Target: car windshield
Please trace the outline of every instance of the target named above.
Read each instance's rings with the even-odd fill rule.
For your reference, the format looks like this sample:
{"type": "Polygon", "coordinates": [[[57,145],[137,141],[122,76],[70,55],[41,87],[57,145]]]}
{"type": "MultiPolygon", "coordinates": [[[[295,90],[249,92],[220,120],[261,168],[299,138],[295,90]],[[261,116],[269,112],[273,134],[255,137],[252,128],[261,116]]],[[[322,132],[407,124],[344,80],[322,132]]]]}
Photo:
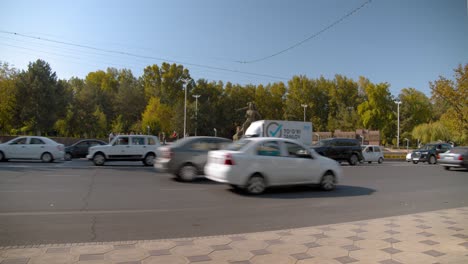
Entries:
{"type": "Polygon", "coordinates": [[[313,146],[318,146],[320,147],[325,146],[329,146],[331,141],[329,140],[322,140],[320,141],[313,146]]]}
{"type": "Polygon", "coordinates": [[[436,145],[428,144],[426,145],[425,145],[419,150],[432,150],[436,148],[436,145]]]}
{"type": "Polygon", "coordinates": [[[246,146],[253,141],[247,138],[245,138],[238,141],[236,141],[228,145],[225,149],[227,150],[238,151],[245,147],[246,146]]]}

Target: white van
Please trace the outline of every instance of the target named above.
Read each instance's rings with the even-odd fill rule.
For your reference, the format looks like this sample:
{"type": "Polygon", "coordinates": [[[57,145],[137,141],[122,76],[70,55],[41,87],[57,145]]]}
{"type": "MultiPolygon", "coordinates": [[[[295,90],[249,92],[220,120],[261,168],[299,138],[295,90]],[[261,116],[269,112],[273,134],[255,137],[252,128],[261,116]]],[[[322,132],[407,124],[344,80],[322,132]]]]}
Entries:
{"type": "Polygon", "coordinates": [[[376,162],[381,163],[384,161],[384,157],[383,150],[380,146],[374,145],[362,145],[362,152],[364,159],[364,161],[369,163],[376,162]]]}
{"type": "Polygon", "coordinates": [[[251,123],[245,133],[245,137],[272,137],[293,139],[299,141],[308,146],[312,145],[312,123],[310,122],[293,121],[273,120],[260,120],[251,123]]]}

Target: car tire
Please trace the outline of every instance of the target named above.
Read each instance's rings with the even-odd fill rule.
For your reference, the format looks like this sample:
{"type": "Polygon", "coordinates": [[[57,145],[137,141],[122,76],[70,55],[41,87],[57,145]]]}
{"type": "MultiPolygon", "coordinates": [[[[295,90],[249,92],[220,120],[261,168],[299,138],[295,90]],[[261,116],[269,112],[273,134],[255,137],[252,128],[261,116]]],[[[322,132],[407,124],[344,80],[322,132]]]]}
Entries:
{"type": "Polygon", "coordinates": [[[264,192],[267,186],[264,177],[258,174],[255,174],[248,180],[246,185],[245,187],[245,191],[250,194],[254,195],[258,195],[264,192]]]}
{"type": "Polygon", "coordinates": [[[433,155],[431,155],[428,160],[428,164],[432,164],[430,165],[435,164],[437,163],[437,160],[435,156],[433,155]]]}
{"type": "Polygon", "coordinates": [[[444,166],[445,171],[446,170],[450,170],[450,167],[448,166],[444,166]]]}
{"type": "Polygon", "coordinates": [[[320,182],[320,186],[323,190],[328,191],[330,191],[334,189],[335,187],[336,181],[335,177],[333,173],[329,171],[327,171],[322,177],[322,178],[320,182]]]}
{"type": "Polygon", "coordinates": [[[99,153],[94,155],[93,160],[94,165],[99,166],[103,166],[105,162],[105,156],[102,154],[99,153]]]}
{"type": "Polygon", "coordinates": [[[52,155],[48,152],[46,152],[42,154],[41,157],[42,162],[50,163],[54,161],[52,160],[54,160],[52,155]]]}
{"type": "Polygon", "coordinates": [[[153,166],[155,161],[155,155],[150,153],[146,155],[143,161],[143,164],[146,166],[153,166]]]}
{"type": "Polygon", "coordinates": [[[412,160],[413,164],[418,164],[419,161],[413,160],[413,162],[412,160]]]}
{"type": "Polygon", "coordinates": [[[352,154],[348,161],[351,166],[355,166],[359,161],[358,156],[356,154],[352,154]]]}
{"type": "Polygon", "coordinates": [[[69,161],[73,160],[72,159],[72,157],[71,153],[67,152],[66,152],[64,156],[64,160],[69,161]]]}
{"type": "Polygon", "coordinates": [[[378,159],[378,163],[381,164],[382,164],[384,159],[381,157],[378,159]]]}
{"type": "Polygon", "coordinates": [[[185,182],[190,182],[194,180],[197,176],[197,168],[191,164],[185,164],[179,169],[178,174],[179,179],[185,182]]]}
{"type": "Polygon", "coordinates": [[[0,152],[0,162],[5,161],[6,161],[4,153],[1,151],[0,152]]]}
{"type": "Polygon", "coordinates": [[[372,162],[373,161],[368,161],[368,164],[371,164],[372,162]]]}

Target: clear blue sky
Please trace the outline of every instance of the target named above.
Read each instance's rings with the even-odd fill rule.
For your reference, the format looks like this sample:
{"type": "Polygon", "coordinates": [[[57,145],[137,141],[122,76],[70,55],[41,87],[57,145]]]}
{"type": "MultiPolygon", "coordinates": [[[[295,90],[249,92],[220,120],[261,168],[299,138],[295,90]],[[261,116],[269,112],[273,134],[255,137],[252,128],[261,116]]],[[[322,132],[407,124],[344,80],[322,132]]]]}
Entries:
{"type": "MultiPolygon", "coordinates": [[[[255,63],[243,64],[236,62],[250,60],[269,55],[285,48],[318,32],[347,13],[363,4],[366,0],[251,0],[224,1],[220,0],[124,1],[67,0],[47,1],[1,0],[0,30],[105,49],[133,53],[155,58],[165,58],[169,60],[269,75],[288,79],[295,75],[302,74],[314,79],[322,75],[329,79],[338,73],[357,80],[359,76],[365,76],[373,82],[390,82],[392,94],[397,95],[402,88],[413,87],[430,95],[429,82],[437,79],[441,75],[452,78],[454,68],[461,64],[468,63],[468,17],[467,0],[374,0],[336,26],[298,47],[270,59],[255,63]]],[[[67,79],[73,76],[84,78],[91,71],[104,70],[108,67],[130,68],[137,77],[141,75],[144,67],[153,64],[161,65],[161,60],[136,58],[0,33],[0,60],[11,64],[19,69],[26,69],[28,63],[40,58],[50,63],[59,78],[67,79]]],[[[244,84],[267,84],[281,79],[228,72],[186,65],[194,79],[202,78],[244,84]]]]}

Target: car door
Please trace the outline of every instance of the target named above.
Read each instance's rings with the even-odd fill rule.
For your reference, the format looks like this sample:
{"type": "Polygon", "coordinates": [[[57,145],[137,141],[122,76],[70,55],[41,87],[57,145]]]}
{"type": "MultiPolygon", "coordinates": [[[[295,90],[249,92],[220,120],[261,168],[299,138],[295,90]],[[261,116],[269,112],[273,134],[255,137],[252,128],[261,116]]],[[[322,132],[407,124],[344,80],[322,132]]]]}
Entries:
{"type": "Polygon", "coordinates": [[[132,136],[130,141],[131,143],[129,147],[127,149],[127,154],[129,158],[134,159],[139,159],[143,158],[147,151],[148,146],[146,141],[146,137],[142,136],[132,136]]]}
{"type": "Polygon", "coordinates": [[[255,167],[254,169],[261,173],[266,177],[269,184],[272,185],[278,185],[283,184],[287,182],[286,173],[286,169],[284,168],[285,162],[286,157],[282,156],[281,146],[277,140],[269,140],[267,141],[262,141],[257,144],[255,152],[255,167]]]}
{"type": "Polygon", "coordinates": [[[5,150],[5,154],[7,158],[12,159],[19,158],[17,159],[22,159],[27,158],[27,153],[28,147],[27,143],[28,138],[26,137],[20,137],[9,143],[5,150]]]}
{"type": "Polygon", "coordinates": [[[109,159],[126,159],[128,154],[127,153],[128,150],[130,146],[129,137],[127,136],[119,136],[113,143],[113,147],[109,148],[107,154],[109,159]]]}
{"type": "Polygon", "coordinates": [[[319,169],[317,161],[312,159],[308,150],[302,146],[298,144],[290,142],[284,142],[287,158],[284,162],[282,166],[285,171],[285,181],[292,183],[306,183],[304,182],[316,183],[319,172],[319,169]]]}
{"type": "Polygon", "coordinates": [[[78,157],[84,157],[87,155],[89,147],[90,147],[89,143],[91,143],[88,141],[82,141],[75,145],[75,146],[73,150],[73,156],[78,157]]]}
{"type": "Polygon", "coordinates": [[[40,159],[43,153],[49,151],[47,150],[47,146],[46,144],[42,139],[34,137],[31,137],[27,148],[27,158],[36,159],[40,159]]]}

